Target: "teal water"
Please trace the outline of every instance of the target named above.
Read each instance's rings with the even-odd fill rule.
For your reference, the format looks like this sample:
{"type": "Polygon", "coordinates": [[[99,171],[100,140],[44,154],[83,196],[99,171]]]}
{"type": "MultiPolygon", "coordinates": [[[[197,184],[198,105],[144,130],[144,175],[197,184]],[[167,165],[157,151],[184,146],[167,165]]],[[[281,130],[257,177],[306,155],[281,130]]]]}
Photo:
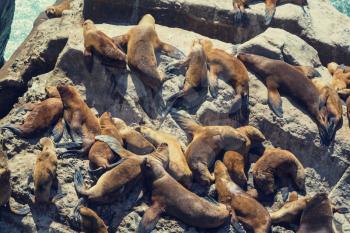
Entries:
{"type": "MultiPolygon", "coordinates": [[[[34,21],[40,13],[55,2],[55,0],[16,0],[16,6],[13,24],[12,23],[12,28],[10,38],[5,51],[5,56],[6,61],[10,57],[19,46],[23,42],[30,32],[34,21]]],[[[350,0],[331,0],[333,5],[341,12],[350,16],[350,0]]]]}

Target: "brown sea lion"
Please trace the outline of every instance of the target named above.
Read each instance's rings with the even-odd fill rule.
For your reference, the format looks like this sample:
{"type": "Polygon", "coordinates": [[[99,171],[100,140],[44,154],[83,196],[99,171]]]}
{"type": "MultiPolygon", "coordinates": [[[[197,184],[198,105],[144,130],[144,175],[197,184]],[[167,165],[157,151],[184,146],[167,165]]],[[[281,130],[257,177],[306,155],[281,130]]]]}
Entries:
{"type": "Polygon", "coordinates": [[[270,230],[271,221],[269,213],[261,204],[252,197],[246,193],[237,185],[232,181],[230,177],[226,167],[222,162],[218,160],[215,164],[215,170],[214,168],[215,178],[215,186],[219,197],[219,201],[229,207],[232,211],[232,222],[241,222],[247,228],[255,233],[266,233],[270,230]]]}
{"type": "Polygon", "coordinates": [[[272,223],[275,224],[286,223],[290,224],[294,223],[298,223],[301,215],[307,204],[310,201],[311,197],[307,196],[299,198],[298,199],[298,194],[295,192],[293,192],[289,194],[289,200],[278,210],[270,213],[272,223]]]}
{"type": "Polygon", "coordinates": [[[22,136],[27,138],[35,136],[45,131],[52,126],[56,125],[53,131],[53,137],[55,141],[59,141],[63,134],[63,125],[62,121],[63,111],[63,106],[60,95],[56,87],[46,87],[45,90],[47,94],[48,98],[39,103],[30,104],[26,104],[23,108],[25,110],[29,110],[30,112],[24,120],[23,124],[17,125],[10,124],[2,126],[1,128],[8,129],[12,131],[17,135],[22,136]]]}
{"type": "Polygon", "coordinates": [[[231,150],[235,151],[241,149],[246,140],[235,128],[228,126],[203,126],[194,121],[191,117],[183,111],[176,112],[172,110],[171,114],[174,119],[185,131],[194,137],[188,146],[185,155],[188,163],[193,173],[195,181],[199,182],[201,184],[206,186],[214,181],[214,176],[210,173],[208,168],[214,164],[216,157],[221,150],[227,151],[231,150]]]}
{"type": "Polygon", "coordinates": [[[287,185],[290,178],[299,190],[304,190],[305,180],[305,173],[303,165],[300,162],[291,152],[277,148],[267,148],[264,153],[258,160],[254,165],[252,170],[254,185],[258,192],[265,195],[269,195],[274,193],[276,189],[276,185],[275,178],[280,179],[282,185],[287,185]]]}
{"type": "Polygon", "coordinates": [[[282,101],[279,91],[284,90],[282,91],[299,101],[308,111],[316,122],[320,133],[321,142],[326,145],[330,144],[328,133],[328,124],[326,121],[328,115],[324,115],[326,111],[322,111],[326,106],[326,100],[325,96],[321,96],[312,81],[310,80],[293,66],[279,60],[275,60],[252,54],[240,53],[238,57],[246,66],[264,80],[268,90],[268,102],[270,107],[277,116],[281,117],[283,116],[282,101]]]}
{"type": "MultiPolygon", "coordinates": [[[[118,158],[115,154],[109,147],[106,143],[100,141],[96,141],[92,146],[89,152],[88,158],[93,167],[98,168],[94,170],[90,170],[90,172],[94,173],[102,170],[108,168],[114,167],[113,162],[118,158]]],[[[99,120],[101,129],[101,135],[108,135],[115,138],[123,146],[123,141],[118,129],[117,128],[114,123],[110,112],[106,112],[101,115],[99,120]]]]}
{"type": "Polygon", "coordinates": [[[209,89],[212,96],[216,98],[218,90],[217,91],[218,76],[222,76],[224,80],[232,84],[235,91],[236,96],[240,98],[241,104],[240,111],[240,115],[245,121],[248,117],[249,111],[249,78],[247,69],[241,61],[229,54],[223,50],[213,47],[213,43],[207,39],[201,39],[200,42],[202,45],[206,55],[208,64],[210,69],[209,72],[209,89]]]}
{"type": "Polygon", "coordinates": [[[318,193],[308,202],[303,212],[301,217],[299,229],[298,229],[297,233],[308,233],[312,232],[317,233],[334,233],[333,226],[332,227],[333,213],[332,206],[331,202],[326,193],[318,193]]]}
{"type": "Polygon", "coordinates": [[[64,10],[66,10],[70,9],[70,0],[62,0],[58,5],[54,5],[49,7],[45,10],[46,15],[50,18],[61,17],[64,10]]]}
{"type": "Polygon", "coordinates": [[[111,61],[115,65],[122,68],[126,68],[126,54],[113,42],[112,38],[109,37],[104,33],[96,28],[95,24],[91,20],[87,20],[83,23],[84,45],[85,49],[84,52],[84,56],[91,56],[93,51],[94,50],[104,58],[111,61]]]}
{"type": "Polygon", "coordinates": [[[117,199],[120,195],[120,193],[125,193],[133,187],[136,182],[142,178],[141,174],[142,170],[142,165],[147,157],[155,156],[168,155],[168,146],[165,144],[160,144],[158,148],[153,152],[149,155],[141,156],[136,155],[126,150],[118,144],[114,144],[117,148],[112,145],[113,151],[120,155],[123,159],[117,162],[119,165],[106,172],[100,177],[95,185],[87,189],[84,184],[83,177],[80,170],[76,170],[74,177],[74,182],[77,193],[85,197],[94,202],[104,203],[108,203],[117,199]]]}
{"type": "Polygon", "coordinates": [[[125,148],[136,154],[145,155],[143,154],[148,154],[155,150],[155,148],[152,143],[151,143],[145,139],[142,135],[131,127],[128,126],[122,119],[118,118],[113,118],[113,121],[118,130],[118,131],[122,138],[124,143],[125,148]]]}
{"type": "Polygon", "coordinates": [[[81,231],[85,233],[108,233],[108,226],[106,226],[103,220],[91,209],[80,205],[80,202],[76,208],[75,207],[74,215],[76,219],[80,222],[81,231]]]}
{"type": "MultiPolygon", "coordinates": [[[[71,85],[59,84],[57,88],[61,96],[62,101],[64,106],[64,119],[68,126],[70,134],[74,143],[82,143],[82,148],[79,150],[68,150],[64,152],[59,155],[61,157],[69,155],[87,155],[91,147],[95,141],[95,136],[100,135],[101,131],[100,125],[98,119],[92,111],[84,101],[75,87],[71,85]]],[[[57,144],[56,147],[70,147],[65,143],[61,144],[57,144]]]]}
{"type": "Polygon", "coordinates": [[[158,50],[163,52],[169,56],[178,59],[184,58],[184,54],[172,45],[162,42],[157,35],[155,28],[155,20],[151,14],[145,14],[138,24],[127,32],[127,34],[113,38],[115,44],[121,47],[127,45],[127,61],[129,66],[139,71],[142,75],[141,79],[145,85],[151,88],[156,94],[166,79],[159,71],[157,67],[158,66],[155,51],[158,50]]]}
{"type": "Polygon", "coordinates": [[[148,157],[144,165],[146,180],[150,182],[151,196],[152,204],[145,212],[138,228],[138,233],[146,233],[151,232],[162,214],[165,213],[178,219],[191,226],[202,228],[215,228],[220,226],[229,220],[229,214],[230,214],[225,205],[217,203],[217,204],[208,201],[198,196],[185,188],[167,173],[165,169],[168,165],[169,159],[167,155],[148,157]]]}
{"type": "Polygon", "coordinates": [[[169,147],[169,164],[168,171],[171,176],[176,180],[185,186],[185,187],[190,188],[192,184],[192,172],[189,167],[186,160],[182,147],[180,143],[176,137],[170,134],[163,132],[155,130],[145,126],[138,127],[138,129],[146,138],[157,146],[162,143],[167,143],[169,147]]]}

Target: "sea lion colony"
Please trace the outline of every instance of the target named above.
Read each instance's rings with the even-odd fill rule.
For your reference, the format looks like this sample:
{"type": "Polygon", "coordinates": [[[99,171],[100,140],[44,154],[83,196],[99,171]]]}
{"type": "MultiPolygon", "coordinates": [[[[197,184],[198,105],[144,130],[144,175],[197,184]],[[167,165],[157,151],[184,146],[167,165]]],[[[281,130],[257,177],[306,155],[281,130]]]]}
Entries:
{"type": "MultiPolygon", "coordinates": [[[[75,189],[81,199],[74,212],[83,232],[108,232],[108,228],[102,219],[92,210],[83,206],[82,202],[111,203],[119,196],[132,190],[137,182],[142,181],[146,191],[150,193],[149,208],[145,211],[137,232],[151,232],[162,214],[173,216],[189,225],[201,228],[215,228],[229,221],[239,231],[246,230],[259,233],[269,232],[272,224],[300,224],[298,232],[317,232],[320,228],[324,232],[333,232],[331,222],[334,209],[326,194],[318,193],[314,197],[306,196],[298,198],[297,192],[290,189],[303,192],[305,181],[304,167],[295,155],[288,151],[278,148],[267,148],[257,152],[260,157],[252,167],[254,187],[247,190],[247,167],[251,166],[248,155],[254,148],[261,147],[266,138],[259,129],[248,125],[237,128],[229,126],[202,126],[183,110],[179,111],[172,105],[190,93],[207,87],[213,98],[217,96],[217,77],[221,76],[234,87],[235,93],[240,102],[239,122],[247,122],[249,113],[249,84],[248,70],[255,73],[264,80],[268,90],[268,103],[276,116],[283,117],[283,112],[280,91],[301,103],[319,127],[321,142],[325,145],[331,144],[342,121],[342,110],[339,95],[346,98],[350,109],[349,84],[350,68],[330,62],[328,68],[333,77],[331,85],[327,86],[310,79],[319,75],[313,67],[295,66],[283,62],[252,54],[240,54],[236,57],[222,50],[215,48],[210,40],[194,40],[190,54],[185,58],[183,53],[175,47],[160,40],[155,29],[155,19],[150,15],[146,15],[127,34],[111,38],[97,28],[90,19],[83,23],[85,55],[88,59],[97,54],[106,65],[116,66],[120,69],[126,69],[126,65],[140,73],[141,80],[156,95],[173,69],[187,68],[183,89],[167,100],[162,118],[170,112],[172,117],[192,138],[186,149],[175,136],[144,125],[135,127],[128,126],[122,119],[115,118],[107,111],[98,118],[84,101],[74,85],[60,84],[46,88],[48,98],[40,103],[24,105],[21,109],[31,111],[20,125],[3,125],[2,130],[10,130],[20,137],[31,138],[52,129],[51,139],[45,137],[40,140],[43,150],[38,156],[33,174],[35,186],[35,204],[50,203],[50,191],[56,175],[57,158],[63,159],[67,156],[81,156],[89,159],[91,165],[89,173],[99,176],[96,183],[89,188],[85,186],[81,171],[77,169],[74,175],[75,189]],[[278,189],[283,190],[283,197],[288,200],[280,210],[270,213],[260,202],[276,194],[278,189]],[[209,201],[191,191],[193,182],[206,187],[215,183],[219,201],[209,201]],[[168,65],[165,74],[157,68],[157,50],[179,61],[168,65]],[[66,127],[73,142],[58,144],[66,127]],[[55,148],[66,148],[56,156],[55,148]],[[323,221],[314,222],[318,214],[323,221]]],[[[0,150],[0,183],[6,191],[0,193],[0,205],[9,208],[13,213],[25,215],[30,211],[24,208],[16,212],[8,205],[11,194],[10,171],[7,167],[6,155],[0,150]]],[[[278,2],[288,2],[300,5],[308,4],[305,0],[284,1],[266,0],[266,24],[270,23],[278,2]]],[[[233,0],[236,22],[243,20],[244,8],[249,0],[233,0]]],[[[61,17],[63,9],[69,9],[69,0],[64,0],[59,6],[49,8],[46,12],[50,17],[61,17]]]]}

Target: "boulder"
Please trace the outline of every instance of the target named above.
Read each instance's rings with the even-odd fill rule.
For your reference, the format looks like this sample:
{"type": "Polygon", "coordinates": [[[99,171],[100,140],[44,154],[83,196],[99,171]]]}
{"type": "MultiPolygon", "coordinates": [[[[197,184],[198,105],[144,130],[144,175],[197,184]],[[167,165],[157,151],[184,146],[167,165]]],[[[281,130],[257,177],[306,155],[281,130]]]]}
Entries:
{"type": "Polygon", "coordinates": [[[14,14],[15,8],[15,1],[11,0],[4,0],[0,2],[0,68],[2,67],[5,62],[4,57],[4,52],[10,35],[12,22],[14,14]]]}

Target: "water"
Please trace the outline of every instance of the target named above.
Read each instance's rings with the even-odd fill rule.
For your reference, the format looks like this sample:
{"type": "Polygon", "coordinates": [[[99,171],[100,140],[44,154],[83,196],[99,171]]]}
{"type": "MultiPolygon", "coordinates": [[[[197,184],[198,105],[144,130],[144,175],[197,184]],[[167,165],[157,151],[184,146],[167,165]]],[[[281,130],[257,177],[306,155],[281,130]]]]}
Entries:
{"type": "Polygon", "coordinates": [[[10,37],[5,52],[4,56],[7,61],[10,57],[25,39],[29,34],[32,28],[33,23],[40,13],[46,9],[49,6],[55,3],[55,0],[16,0],[15,7],[15,13],[13,21],[12,26],[10,37]]]}
{"type": "Polygon", "coordinates": [[[332,4],[341,12],[349,16],[350,16],[350,1],[348,0],[331,0],[332,4]]]}

